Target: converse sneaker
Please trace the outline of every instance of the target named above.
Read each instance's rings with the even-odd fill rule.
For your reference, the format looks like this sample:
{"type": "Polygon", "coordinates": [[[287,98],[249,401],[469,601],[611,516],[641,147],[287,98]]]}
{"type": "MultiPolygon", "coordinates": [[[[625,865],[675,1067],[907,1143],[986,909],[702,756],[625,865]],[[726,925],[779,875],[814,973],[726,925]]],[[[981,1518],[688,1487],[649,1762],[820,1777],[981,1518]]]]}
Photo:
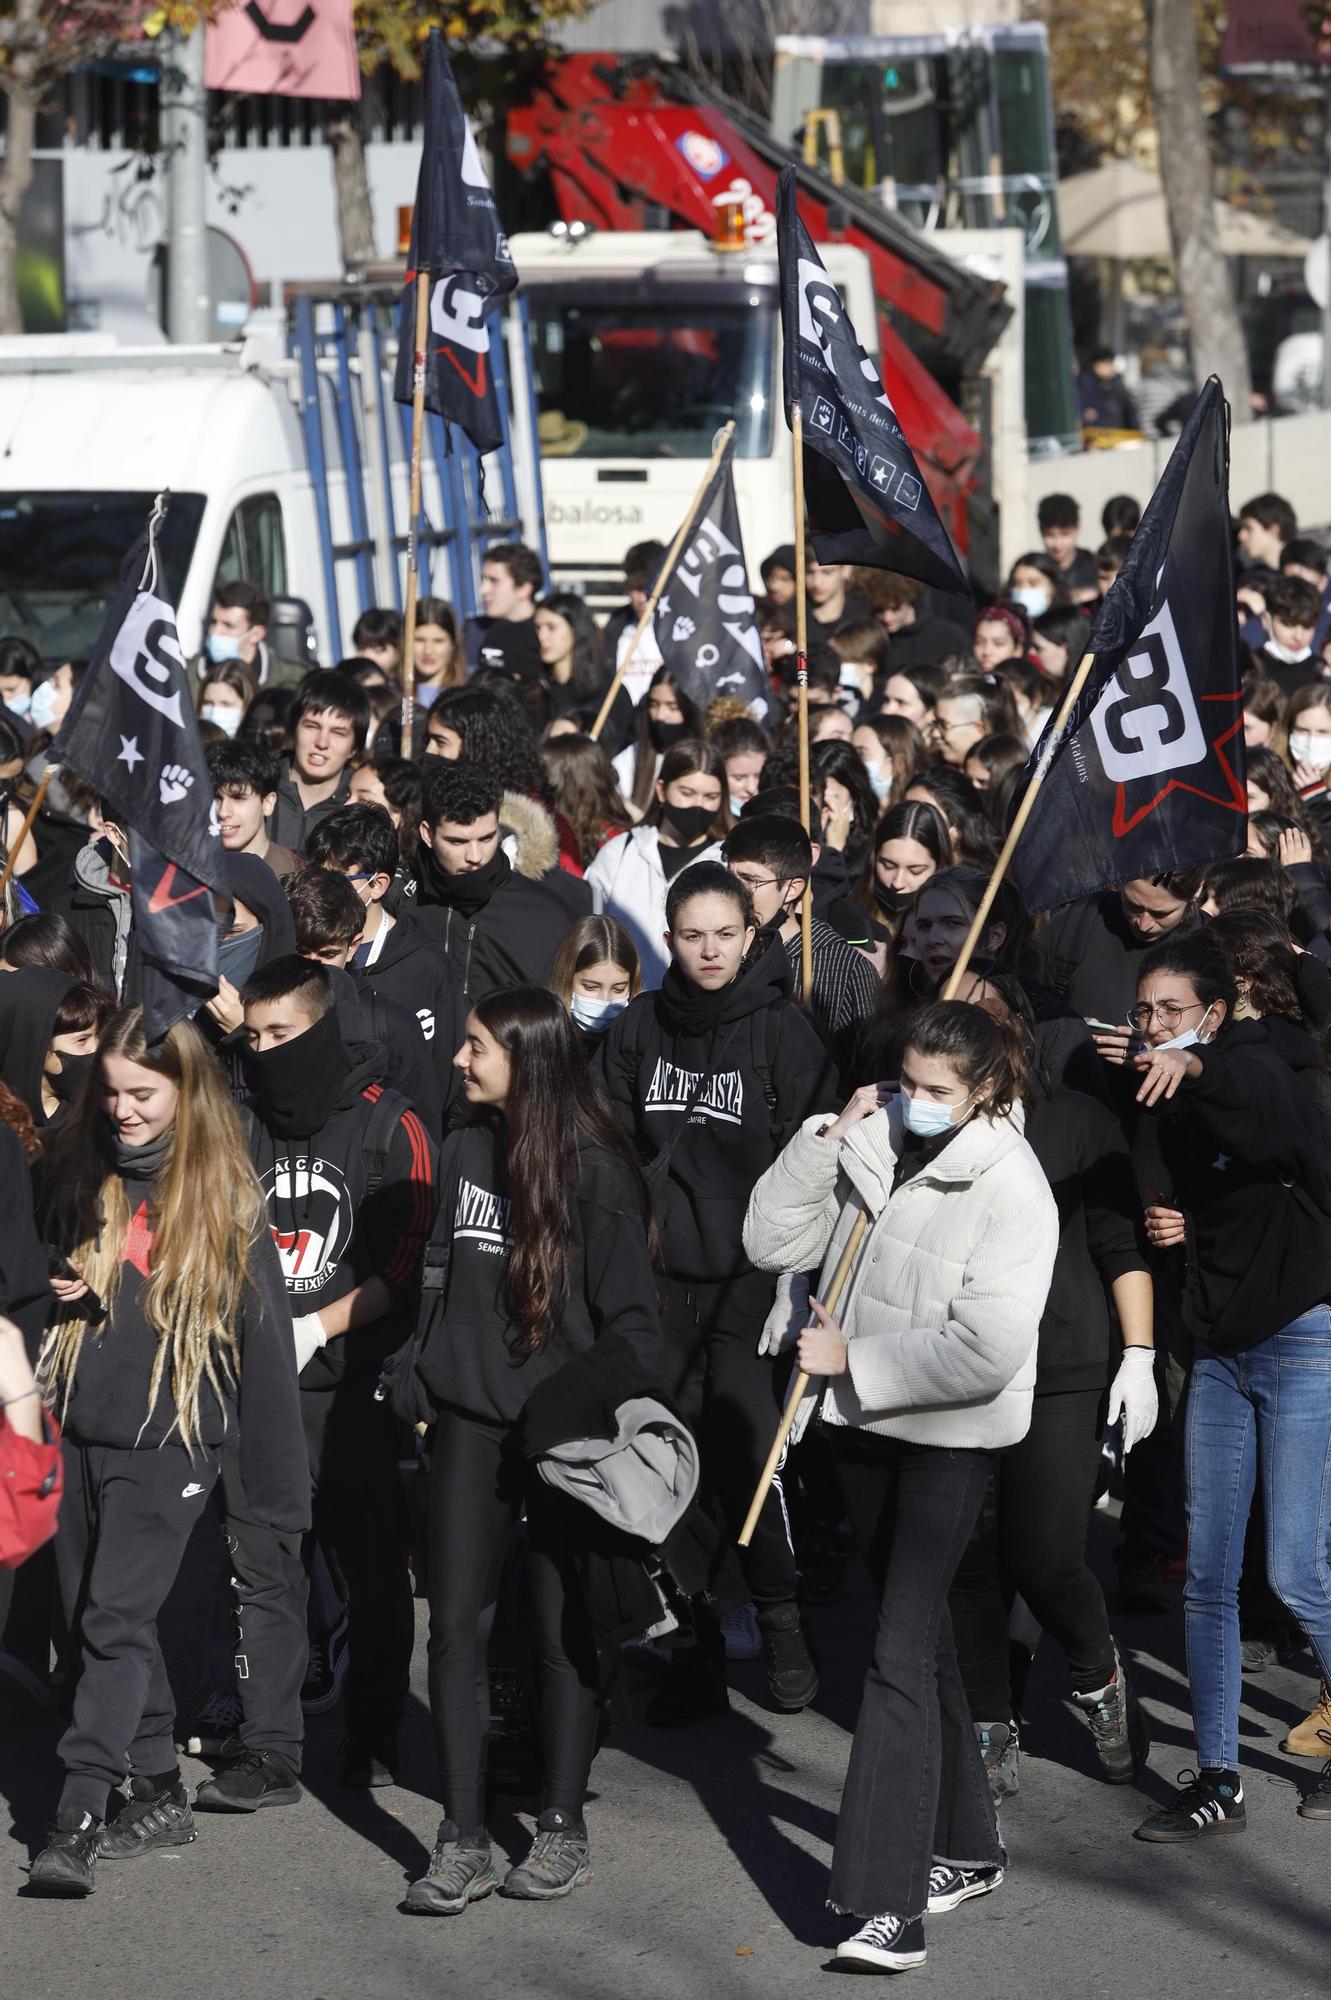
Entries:
{"type": "Polygon", "coordinates": [[[1153,1814],[1135,1829],[1135,1838],[1150,1842],[1179,1842],[1215,1833],[1244,1830],[1246,1826],[1246,1808],[1238,1773],[1216,1770],[1195,1773],[1179,1773],[1179,1782],[1185,1787],[1174,1804],[1153,1814]]]}
{"type": "Polygon", "coordinates": [[[554,1900],[567,1895],[593,1878],[586,1830],[580,1819],[561,1809],[554,1808],[543,1811],[537,1819],[535,1837],[525,1860],[510,1870],[501,1890],[505,1896],[525,1900],[554,1900]]]}
{"type": "Polygon", "coordinates": [[[760,1658],[762,1646],[754,1607],[750,1602],[722,1615],[721,1624],[726,1660],[732,1662],[746,1662],[760,1658]]]}
{"type": "Polygon", "coordinates": [[[1150,1747],[1149,1721],[1136,1696],[1125,1663],[1115,1648],[1115,1674],[1099,1691],[1073,1694],[1074,1704],[1084,1713],[1090,1728],[1101,1773],[1110,1784],[1128,1784],[1145,1767],[1150,1747]]]}
{"type": "Polygon", "coordinates": [[[273,1751],[244,1750],[237,1760],[202,1782],[197,1789],[194,1802],[196,1809],[209,1811],[252,1812],[265,1807],[299,1803],[303,1795],[295,1770],[273,1751]]]}
{"type": "Polygon", "coordinates": [[[1280,1749],[1287,1754],[1304,1757],[1326,1758],[1331,1750],[1331,1694],[1325,1682],[1319,1687],[1319,1697],[1317,1705],[1306,1718],[1295,1726],[1281,1743],[1280,1749]]]}
{"type": "Polygon", "coordinates": [[[1019,1792],[1020,1743],[1017,1723],[1013,1721],[1007,1723],[995,1722],[974,1724],[991,1795],[996,1803],[1005,1798],[1015,1796],[1019,1792]]]}
{"type": "Polygon", "coordinates": [[[765,1606],[758,1611],[757,1617],[771,1700],[778,1710],[788,1713],[798,1712],[810,1704],[819,1692],[819,1675],[802,1626],[798,1604],[790,1602],[765,1606]]]}
{"type": "Polygon", "coordinates": [[[408,1888],[403,1907],[410,1913],[441,1916],[461,1913],[471,1902],[483,1899],[499,1886],[487,1833],[482,1829],[464,1838],[455,1824],[446,1820],[438,1828],[427,1872],[408,1888]]]}
{"type": "Polygon", "coordinates": [[[94,1873],[103,1826],[89,1813],[60,1814],[48,1837],[47,1845],[32,1861],[29,1874],[29,1892],[36,1896],[69,1898],[86,1897],[95,1891],[94,1873]]]}
{"type": "Polygon", "coordinates": [[[927,1909],[928,1914],[948,1913],[965,1901],[992,1893],[1004,1880],[1004,1870],[997,1866],[981,1869],[960,1869],[947,1862],[939,1862],[930,1870],[927,1909]]]}
{"type": "Polygon", "coordinates": [[[330,1711],[338,1701],[349,1664],[348,1620],[345,1613],[332,1630],[311,1642],[305,1680],[301,1692],[301,1706],[307,1715],[316,1715],[330,1711]]]}
{"type": "Polygon", "coordinates": [[[178,1777],[164,1786],[160,1779],[135,1777],[131,1782],[131,1795],[114,1820],[107,1825],[98,1840],[97,1857],[104,1862],[129,1860],[158,1849],[180,1846],[194,1842],[197,1834],[188,1794],[178,1777]]]}
{"type": "Polygon", "coordinates": [[[215,1692],[206,1697],[193,1730],[176,1747],[192,1756],[218,1756],[229,1757],[239,1755],[241,1746],[238,1732],[242,1718],[241,1703],[238,1694],[231,1692],[215,1692]]]}
{"type": "Polygon", "coordinates": [[[1302,1800],[1297,1808],[1299,1816],[1312,1820],[1331,1820],[1331,1757],[1323,1767],[1316,1785],[1302,1800]]]}
{"type": "Polygon", "coordinates": [[[926,1956],[922,1919],[907,1920],[888,1913],[870,1918],[854,1935],[836,1946],[835,1963],[854,1970],[896,1972],[924,1965],[926,1956]]]}

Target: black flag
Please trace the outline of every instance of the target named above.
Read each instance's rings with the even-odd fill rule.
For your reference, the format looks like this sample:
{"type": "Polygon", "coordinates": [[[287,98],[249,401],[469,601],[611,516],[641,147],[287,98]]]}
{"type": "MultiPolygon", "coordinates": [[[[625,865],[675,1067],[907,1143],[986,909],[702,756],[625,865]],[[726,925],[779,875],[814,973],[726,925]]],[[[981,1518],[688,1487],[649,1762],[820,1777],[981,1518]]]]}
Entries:
{"type": "Polygon", "coordinates": [[[768,711],[770,688],[747,573],[731,467],[732,438],[708,488],[692,532],[665,584],[655,612],[654,630],[661,657],[677,686],[701,709],[720,696],[737,697],[760,722],[768,711]]]}
{"type": "Polygon", "coordinates": [[[785,404],[788,422],[794,405],[801,409],[806,507],[811,538],[819,561],[883,567],[949,590],[968,589],[966,577],[873,362],[860,343],[837,288],[830,279],[797,211],[795,168],[786,167],[778,182],[777,233],[780,270],[785,404]]]}
{"type": "Polygon", "coordinates": [[[413,217],[406,287],[399,315],[399,342],[394,391],[398,403],[413,400],[417,275],[425,271],[431,280],[426,352],[423,358],[426,407],[462,429],[480,453],[492,451],[504,442],[499,403],[491,365],[489,314],[517,284],[518,277],[479,154],[438,30],[430,34],[425,71],[424,141],[413,217]]]}
{"type": "Polygon", "coordinates": [[[174,608],[159,595],[154,539],[164,508],[160,508],[132,549],[81,684],[51,751],[53,761],[74,768],[111,806],[129,838],[133,924],[142,959],[145,1032],[154,1043],[181,1017],[192,1013],[218,989],[218,931],[211,892],[231,900],[210,778],[192,702],[189,676],[177,634],[174,608]]]}
{"type": "Polygon", "coordinates": [[[1123,882],[1243,854],[1247,836],[1243,718],[1228,491],[1228,414],[1219,382],[1212,376],[1193,407],[1098,617],[1089,643],[1096,661],[1064,733],[1055,739],[1051,722],[1031,759],[1030,774],[1043,764],[1045,773],[1012,864],[1026,907],[1039,912],[1123,882]]]}

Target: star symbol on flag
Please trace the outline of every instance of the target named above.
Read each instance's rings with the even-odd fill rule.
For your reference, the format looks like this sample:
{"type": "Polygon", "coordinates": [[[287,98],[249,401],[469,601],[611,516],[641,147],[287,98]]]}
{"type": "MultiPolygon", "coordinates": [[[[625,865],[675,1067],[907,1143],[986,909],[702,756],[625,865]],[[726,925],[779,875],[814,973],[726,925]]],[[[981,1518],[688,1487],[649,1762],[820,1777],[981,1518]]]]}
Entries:
{"type": "Polygon", "coordinates": [[[1121,783],[1116,787],[1112,825],[1115,838],[1120,839],[1140,825],[1173,791],[1181,791],[1240,815],[1248,812],[1247,794],[1224,748],[1242,734],[1243,724],[1242,709],[1235,718],[1234,709],[1241,701],[1241,694],[1211,694],[1200,697],[1203,703],[1219,707],[1219,732],[1212,736],[1209,730],[1210,754],[1197,774],[1198,782],[1172,777],[1150,795],[1141,799],[1141,788],[1121,783]],[[1129,806],[1128,793],[1131,788],[1142,801],[1129,806]]]}
{"type": "Polygon", "coordinates": [[[132,773],[136,763],[146,761],[137,744],[137,737],[128,737],[121,735],[120,739],[122,747],[115,761],[124,761],[129,769],[132,773]]]}

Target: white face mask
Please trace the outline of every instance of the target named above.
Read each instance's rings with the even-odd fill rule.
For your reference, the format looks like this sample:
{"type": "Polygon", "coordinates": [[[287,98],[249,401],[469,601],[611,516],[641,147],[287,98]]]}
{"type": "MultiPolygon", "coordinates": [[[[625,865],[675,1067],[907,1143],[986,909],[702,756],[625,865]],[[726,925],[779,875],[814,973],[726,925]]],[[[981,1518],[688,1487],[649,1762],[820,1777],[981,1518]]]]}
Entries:
{"type": "Polygon", "coordinates": [[[29,718],[37,729],[51,729],[58,718],[56,713],[59,698],[52,678],[38,684],[32,693],[28,712],[29,718]]]}
{"type": "Polygon", "coordinates": [[[1032,586],[1013,586],[1008,595],[1033,619],[1042,616],[1051,606],[1052,596],[1047,588],[1032,586]]]}
{"type": "Polygon", "coordinates": [[[1311,657],[1311,647],[1307,646],[1297,649],[1288,648],[1272,635],[1266,639],[1265,650],[1280,663],[1290,665],[1302,663],[1311,657]]]}
{"type": "Polygon", "coordinates": [[[223,730],[228,737],[233,737],[237,734],[242,718],[242,711],[233,707],[204,704],[200,710],[200,720],[213,724],[223,730]]]}
{"type": "Polygon", "coordinates": [[[1325,772],[1331,765],[1331,735],[1296,729],[1291,731],[1289,739],[1290,754],[1296,764],[1302,764],[1318,772],[1325,772]]]}
{"type": "Polygon", "coordinates": [[[15,691],[13,695],[8,698],[4,705],[9,708],[11,712],[21,717],[28,717],[32,701],[32,692],[30,687],[21,687],[15,691]]]}
{"type": "Polygon", "coordinates": [[[594,1033],[602,1031],[628,1007],[627,999],[614,999],[603,1001],[580,994],[573,994],[570,1003],[570,1011],[573,1019],[585,1031],[594,1033]]]}
{"type": "Polygon", "coordinates": [[[961,1104],[953,1106],[926,1099],[909,1097],[902,1092],[903,1118],[906,1129],[914,1135],[924,1138],[938,1137],[947,1131],[965,1123],[971,1112],[970,1100],[963,1100],[961,1104]]]}
{"type": "Polygon", "coordinates": [[[1197,1027],[1185,1029],[1163,1042],[1154,1045],[1154,1052],[1162,1049],[1175,1050],[1186,1050],[1203,1043],[1204,1038],[1201,1032],[1211,1010],[1209,1005],[1197,1027]]]}

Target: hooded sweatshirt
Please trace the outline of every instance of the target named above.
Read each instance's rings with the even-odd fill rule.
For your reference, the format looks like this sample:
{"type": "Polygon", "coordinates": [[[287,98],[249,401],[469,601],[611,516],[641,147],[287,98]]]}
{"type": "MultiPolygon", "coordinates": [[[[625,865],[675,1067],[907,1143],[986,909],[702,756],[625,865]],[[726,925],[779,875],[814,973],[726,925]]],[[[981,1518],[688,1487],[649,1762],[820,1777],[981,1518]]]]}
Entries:
{"type": "Polygon", "coordinates": [[[141,974],[137,938],[132,928],[131,896],[128,881],[120,879],[123,865],[109,841],[102,838],[82,848],[76,855],[70,880],[48,906],[63,915],[89,948],[97,977],[114,992],[123,1005],[135,1004],[141,997],[141,974]]]}
{"type": "Polygon", "coordinates": [[[274,809],[267,822],[266,829],[269,839],[299,855],[303,855],[308,837],[312,830],[347,801],[351,774],[349,763],[340,774],[335,792],[328,798],[308,807],[302,801],[293,772],[291,758],[286,756],[283,760],[283,773],[278,785],[274,809]]]}
{"type": "Polygon", "coordinates": [[[250,1060],[250,1152],[264,1192],[293,1317],[316,1313],[375,1275],[388,1284],[393,1302],[384,1318],[334,1338],[308,1364],[299,1379],[304,1392],[330,1390],[348,1376],[373,1376],[414,1310],[422,1253],[434,1218],[436,1149],[415,1111],[402,1110],[386,1139],[379,1186],[371,1193],[367,1139],[379,1094],[380,1052],[360,1044],[345,1044],[335,1008],[303,1036],[250,1060]],[[285,1055],[293,1055],[303,1077],[296,1104],[283,1094],[295,1071],[285,1055]]]}
{"type": "MultiPolygon", "coordinates": [[[[248,1502],[258,1518],[295,1532],[309,1525],[309,1474],[299,1413],[291,1316],[272,1242],[261,1233],[251,1248],[236,1329],[239,1352],[238,1382],[229,1383],[219,1370],[221,1398],[205,1382],[200,1393],[199,1441],[212,1450],[238,1441],[240,1469],[248,1502]]],[[[168,1363],[151,1414],[147,1400],[159,1340],[144,1314],[143,1296],[152,1267],[155,1231],[151,1182],[123,1176],[130,1217],[115,1304],[107,1323],[84,1334],[63,1428],[72,1441],[146,1451],[179,1438],[168,1363]]]]}
{"type": "Polygon", "coordinates": [[[447,1108],[457,1082],[451,1060],[462,1042],[467,1011],[457,979],[444,949],[412,910],[406,909],[359,948],[347,970],[357,985],[398,1005],[416,1020],[435,1082],[439,1107],[447,1108]]]}
{"type": "Polygon", "coordinates": [[[623,1161],[587,1142],[574,1141],[569,1166],[571,1192],[568,1290],[560,1311],[558,1336],[532,1352],[522,1348],[506,1296],[507,1265],[513,1248],[503,1123],[487,1121],[464,1126],[447,1138],[440,1160],[440,1178],[449,1211],[440,1210],[433,1241],[447,1245],[448,1269],[444,1298],[435,1305],[417,1363],[418,1372],[434,1400],[490,1422],[515,1423],[534,1387],[554,1373],[571,1356],[612,1335],[626,1342],[654,1377],[659,1370],[660,1340],[656,1282],[648,1252],[639,1184],[623,1161]]]}
{"type": "MultiPolygon", "coordinates": [[[[646,1166],[669,1147],[664,1188],[653,1188],[665,1236],[666,1267],[672,1278],[701,1281],[746,1281],[755,1274],[740,1241],[750,1192],[794,1131],[814,1112],[838,1109],[841,1101],[834,1065],[810,1020],[791,1001],[791,972],[781,940],[772,937],[756,962],[720,993],[704,996],[671,967],[659,992],[640,995],[608,1030],[596,1059],[646,1166]]],[[[737,1311],[755,1310],[771,1284],[765,1278],[754,1287],[742,1282],[734,1291],[737,1311]]]]}
{"type": "Polygon", "coordinates": [[[32,1112],[39,1127],[47,1122],[41,1099],[42,1075],[60,1007],[68,991],[78,983],[71,975],[50,967],[20,967],[0,976],[0,1078],[32,1112]]]}
{"type": "Polygon", "coordinates": [[[416,865],[418,914],[426,930],[438,940],[449,960],[466,1002],[472,1004],[503,988],[522,985],[547,986],[554,957],[572,920],[562,886],[557,894],[544,882],[529,881],[516,872],[501,849],[482,870],[450,877],[438,864],[431,850],[422,846],[416,865]]]}

